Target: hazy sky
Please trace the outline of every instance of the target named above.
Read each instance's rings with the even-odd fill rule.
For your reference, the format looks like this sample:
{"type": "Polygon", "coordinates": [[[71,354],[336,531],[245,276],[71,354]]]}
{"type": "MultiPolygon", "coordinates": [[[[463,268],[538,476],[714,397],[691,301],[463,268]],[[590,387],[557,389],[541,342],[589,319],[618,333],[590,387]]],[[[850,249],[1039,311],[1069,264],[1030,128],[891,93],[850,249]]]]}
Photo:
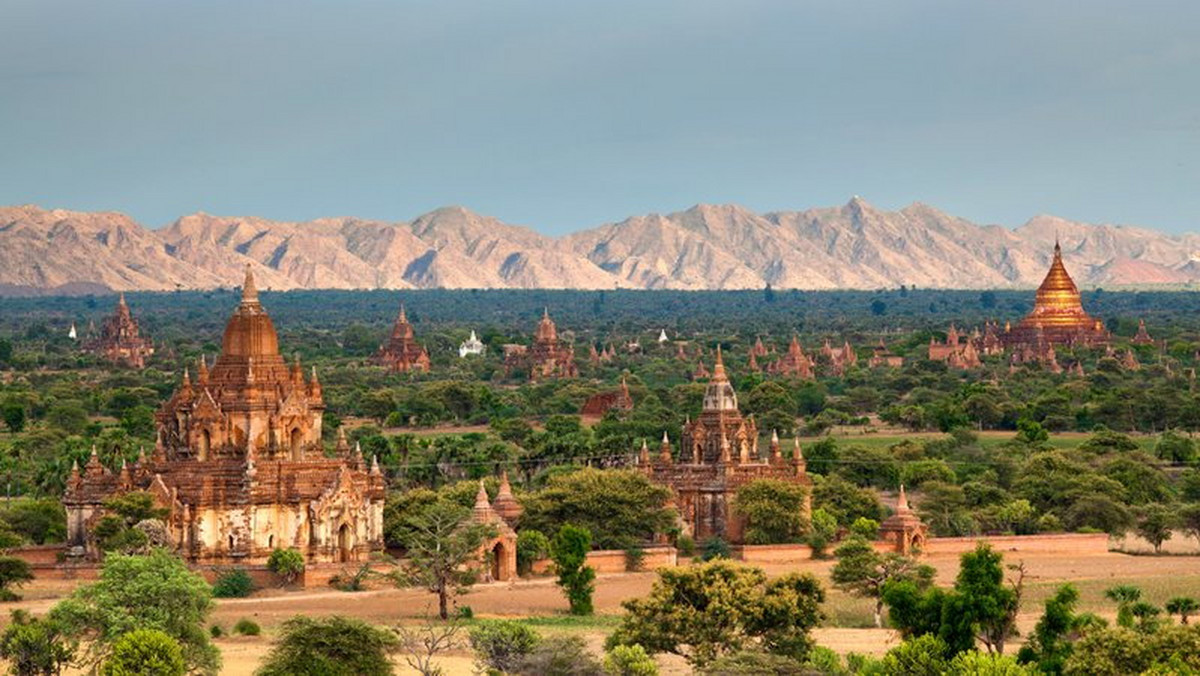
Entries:
{"type": "Polygon", "coordinates": [[[190,211],[289,219],[346,215],[399,220],[451,203],[556,234],[651,211],[673,211],[700,202],[739,203],[761,211],[839,204],[856,194],[889,209],[919,200],[976,221],[1017,225],[1038,212],[1091,221],[1143,224],[1173,231],[1200,231],[1200,2],[1001,2],[601,1],[485,2],[233,1],[0,0],[0,203],[124,211],[155,227],[190,211]]]}

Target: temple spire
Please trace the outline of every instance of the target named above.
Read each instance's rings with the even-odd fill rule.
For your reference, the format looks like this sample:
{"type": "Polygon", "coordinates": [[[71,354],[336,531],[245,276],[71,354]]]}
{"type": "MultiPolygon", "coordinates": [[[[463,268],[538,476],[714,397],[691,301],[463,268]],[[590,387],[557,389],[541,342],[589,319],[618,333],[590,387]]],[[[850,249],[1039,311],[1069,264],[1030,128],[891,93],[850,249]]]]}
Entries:
{"type": "Polygon", "coordinates": [[[259,302],[257,290],[251,265],[247,264],[245,270],[245,275],[242,290],[242,304],[255,304],[259,302]]]}
{"type": "Polygon", "coordinates": [[[899,493],[896,512],[901,513],[911,511],[909,505],[905,489],[902,483],[899,488],[899,493]]]}
{"type": "Polygon", "coordinates": [[[723,359],[721,346],[719,343],[717,346],[715,362],[713,371],[712,380],[727,380],[723,359]]]}

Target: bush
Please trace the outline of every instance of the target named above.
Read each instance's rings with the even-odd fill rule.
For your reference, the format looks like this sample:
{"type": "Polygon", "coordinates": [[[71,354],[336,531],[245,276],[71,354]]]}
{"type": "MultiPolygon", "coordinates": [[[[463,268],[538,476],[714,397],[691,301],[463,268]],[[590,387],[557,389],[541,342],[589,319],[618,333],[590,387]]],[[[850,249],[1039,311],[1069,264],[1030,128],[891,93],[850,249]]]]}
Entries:
{"type": "Polygon", "coordinates": [[[36,676],[59,674],[74,658],[78,645],[77,641],[62,623],[48,618],[34,619],[27,612],[19,610],[12,613],[12,621],[0,637],[0,657],[8,661],[13,674],[36,676]]]}
{"type": "Polygon", "coordinates": [[[542,532],[534,530],[522,530],[519,534],[517,540],[517,570],[519,575],[524,576],[529,575],[535,562],[546,558],[550,552],[550,541],[542,532]]]}
{"type": "Polygon", "coordinates": [[[605,657],[603,666],[605,673],[609,676],[658,676],[658,668],[653,658],[639,644],[614,646],[605,657]]]}
{"type": "Polygon", "coordinates": [[[213,585],[213,596],[219,598],[244,598],[250,595],[254,589],[254,584],[249,574],[244,569],[238,568],[219,574],[213,585]]]}
{"type": "Polygon", "coordinates": [[[238,620],[233,627],[232,633],[245,636],[259,636],[261,633],[261,628],[255,621],[245,618],[238,620]]]}
{"type": "Polygon", "coordinates": [[[805,676],[811,672],[803,665],[789,657],[756,651],[742,651],[718,658],[698,673],[708,676],[732,676],[736,675],[755,676],[805,676]]]}
{"type": "Polygon", "coordinates": [[[360,620],[336,616],[316,618],[297,616],[284,622],[279,639],[254,676],[294,676],[302,674],[316,676],[392,676],[395,672],[389,656],[400,648],[400,641],[394,632],[375,627],[360,620]]]}
{"type": "Polygon", "coordinates": [[[187,671],[180,646],[172,637],[161,631],[152,629],[137,629],[122,635],[113,645],[112,653],[104,662],[100,670],[100,676],[181,676],[187,671]]]}
{"type": "Polygon", "coordinates": [[[639,545],[633,545],[625,549],[624,556],[625,570],[628,572],[636,572],[642,570],[646,553],[645,549],[639,545]]]}
{"type": "Polygon", "coordinates": [[[469,632],[469,639],[477,661],[482,668],[503,672],[510,672],[517,668],[523,658],[530,653],[541,639],[531,628],[513,621],[493,620],[482,622],[469,632]]]}
{"type": "Polygon", "coordinates": [[[540,641],[519,662],[513,673],[520,676],[604,676],[604,670],[601,664],[587,649],[583,638],[578,636],[553,636],[540,641]]]}
{"type": "Polygon", "coordinates": [[[706,562],[718,559],[727,559],[731,557],[731,549],[729,543],[721,537],[714,537],[705,540],[702,546],[701,560],[706,562]]]}
{"type": "Polygon", "coordinates": [[[292,549],[284,549],[276,548],[268,558],[267,566],[269,570],[282,578],[286,584],[292,584],[305,571],[305,563],[303,555],[299,551],[292,549]]]}
{"type": "Polygon", "coordinates": [[[681,534],[676,538],[675,543],[679,555],[684,556],[693,556],[696,551],[696,546],[695,541],[690,535],[681,534]]]}
{"type": "Polygon", "coordinates": [[[468,605],[461,605],[456,607],[455,615],[458,619],[469,620],[474,618],[473,608],[468,605]]]}
{"type": "Polygon", "coordinates": [[[212,638],[220,638],[224,635],[224,631],[219,625],[213,624],[215,625],[210,626],[209,633],[212,638]]]}

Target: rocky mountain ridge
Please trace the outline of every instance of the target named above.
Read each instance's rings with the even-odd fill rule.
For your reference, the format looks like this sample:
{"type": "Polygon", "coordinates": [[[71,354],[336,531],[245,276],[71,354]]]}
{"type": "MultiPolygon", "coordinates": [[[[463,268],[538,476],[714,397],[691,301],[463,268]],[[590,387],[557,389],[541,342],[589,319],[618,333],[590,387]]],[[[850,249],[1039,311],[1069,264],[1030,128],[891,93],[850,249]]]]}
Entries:
{"type": "Polygon", "coordinates": [[[121,213],[69,211],[32,206],[0,207],[0,294],[124,290],[202,289],[237,285],[247,263],[255,269],[262,288],[398,288],[748,289],[761,287],[816,289],[897,287],[902,284],[924,288],[995,288],[1036,286],[1045,272],[1055,237],[1061,241],[1068,267],[1082,286],[1177,285],[1200,281],[1200,234],[1173,236],[1137,227],[1087,224],[1041,215],[1014,229],[972,223],[918,202],[896,211],[883,211],[856,197],[840,207],[760,213],[735,205],[698,205],[681,212],[637,216],[556,239],[457,207],[441,208],[405,223],[340,217],[297,223],[250,217],[222,217],[199,213],[186,216],[161,229],[148,229],[121,213]]]}

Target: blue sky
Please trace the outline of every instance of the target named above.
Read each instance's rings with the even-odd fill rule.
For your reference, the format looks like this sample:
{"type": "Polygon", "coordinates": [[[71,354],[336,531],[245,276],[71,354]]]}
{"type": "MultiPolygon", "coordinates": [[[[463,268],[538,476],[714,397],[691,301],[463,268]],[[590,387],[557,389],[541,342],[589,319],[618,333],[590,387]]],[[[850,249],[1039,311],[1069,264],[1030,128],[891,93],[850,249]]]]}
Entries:
{"type": "Polygon", "coordinates": [[[840,204],[856,193],[887,209],[919,200],[979,222],[1017,225],[1039,212],[1090,221],[1140,224],[1176,232],[1200,231],[1200,2],[1174,2],[859,2],[651,1],[321,2],[0,0],[0,203],[124,211],[154,227],[193,211],[287,219],[343,215],[400,220],[452,203],[556,235],[641,213],[730,201],[763,211],[840,204]]]}

